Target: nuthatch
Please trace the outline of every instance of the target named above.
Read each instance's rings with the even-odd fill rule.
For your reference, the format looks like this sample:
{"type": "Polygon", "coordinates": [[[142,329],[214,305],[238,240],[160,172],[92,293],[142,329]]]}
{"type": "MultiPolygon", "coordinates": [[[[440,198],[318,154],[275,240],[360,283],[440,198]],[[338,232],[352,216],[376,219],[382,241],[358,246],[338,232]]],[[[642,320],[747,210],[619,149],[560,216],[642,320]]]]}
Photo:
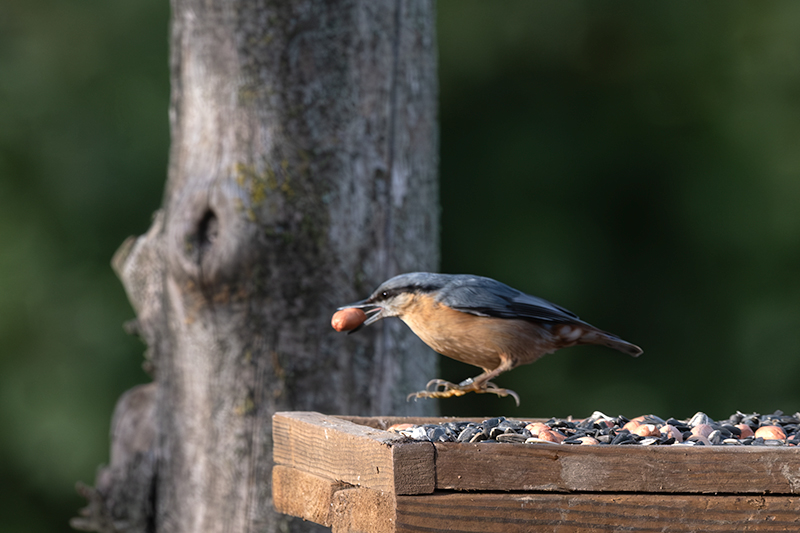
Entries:
{"type": "Polygon", "coordinates": [[[542,356],[562,348],[582,344],[601,344],[636,357],[642,353],[642,349],[581,320],[573,313],[544,299],[529,295],[489,278],[470,275],[453,275],[418,272],[399,275],[383,283],[365,300],[341,307],[339,311],[350,308],[364,309],[368,318],[352,332],[386,317],[398,316],[419,338],[434,350],[448,357],[482,368],[484,372],[457,385],[440,379],[431,380],[423,391],[412,393],[409,398],[443,398],[462,395],[469,392],[492,393],[502,396],[511,395],[519,405],[519,397],[514,391],[500,388],[490,381],[502,373],[524,364],[532,363],[542,356]]]}

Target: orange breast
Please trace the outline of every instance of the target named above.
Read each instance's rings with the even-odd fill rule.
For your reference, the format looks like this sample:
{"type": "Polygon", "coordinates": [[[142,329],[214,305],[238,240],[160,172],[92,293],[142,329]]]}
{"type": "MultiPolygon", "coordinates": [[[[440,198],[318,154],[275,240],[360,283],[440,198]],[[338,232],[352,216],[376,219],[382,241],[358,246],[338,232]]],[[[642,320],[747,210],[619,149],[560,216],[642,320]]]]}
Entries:
{"type": "Polygon", "coordinates": [[[436,351],[451,358],[488,370],[496,368],[500,363],[501,354],[505,354],[514,361],[514,365],[529,363],[556,349],[551,335],[545,329],[523,320],[482,317],[454,310],[435,302],[429,295],[417,295],[408,305],[400,317],[423,341],[436,351]]]}

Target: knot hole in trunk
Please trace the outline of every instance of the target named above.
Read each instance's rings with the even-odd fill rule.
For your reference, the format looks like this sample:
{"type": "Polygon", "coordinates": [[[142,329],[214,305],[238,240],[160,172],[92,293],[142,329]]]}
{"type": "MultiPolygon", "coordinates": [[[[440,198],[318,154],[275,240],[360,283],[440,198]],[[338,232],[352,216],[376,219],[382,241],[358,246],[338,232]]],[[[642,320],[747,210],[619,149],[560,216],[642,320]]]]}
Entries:
{"type": "Polygon", "coordinates": [[[213,210],[208,209],[203,215],[197,225],[196,238],[196,245],[199,252],[200,260],[204,254],[214,243],[217,237],[219,229],[219,224],[218,219],[213,210]]]}

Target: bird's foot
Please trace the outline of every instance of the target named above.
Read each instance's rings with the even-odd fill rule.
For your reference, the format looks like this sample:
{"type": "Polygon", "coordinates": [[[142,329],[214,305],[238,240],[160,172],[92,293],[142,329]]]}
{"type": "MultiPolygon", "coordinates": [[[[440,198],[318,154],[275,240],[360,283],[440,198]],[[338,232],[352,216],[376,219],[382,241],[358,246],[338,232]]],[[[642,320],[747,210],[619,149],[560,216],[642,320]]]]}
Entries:
{"type": "Polygon", "coordinates": [[[422,398],[445,398],[455,396],[460,396],[469,392],[463,386],[466,382],[458,385],[441,379],[433,379],[427,383],[425,390],[419,391],[408,395],[407,400],[422,398]]]}
{"type": "Polygon", "coordinates": [[[407,400],[423,398],[445,398],[461,396],[469,392],[482,393],[489,393],[496,394],[500,397],[512,396],[519,407],[520,401],[518,394],[512,390],[500,388],[493,383],[488,381],[479,386],[475,384],[471,377],[457,385],[442,379],[434,379],[428,382],[425,390],[409,394],[407,400]]]}
{"type": "Polygon", "coordinates": [[[482,389],[475,390],[476,393],[491,393],[496,394],[501,397],[511,396],[515,401],[517,407],[521,406],[520,405],[520,400],[519,396],[515,391],[508,389],[501,388],[497,387],[494,383],[490,382],[486,382],[482,389]]]}

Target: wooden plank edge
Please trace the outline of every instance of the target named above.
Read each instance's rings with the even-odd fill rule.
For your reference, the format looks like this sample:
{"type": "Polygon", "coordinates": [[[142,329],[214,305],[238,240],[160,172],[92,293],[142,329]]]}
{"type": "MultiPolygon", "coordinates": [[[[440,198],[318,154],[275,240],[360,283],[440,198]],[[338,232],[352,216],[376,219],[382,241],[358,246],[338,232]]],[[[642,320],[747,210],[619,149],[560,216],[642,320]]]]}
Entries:
{"type": "Polygon", "coordinates": [[[280,465],[274,465],[272,473],[272,490],[273,504],[276,511],[326,526],[331,528],[332,522],[332,507],[333,497],[336,492],[350,486],[342,482],[339,482],[313,475],[291,467],[280,465]]]}
{"type": "Polygon", "coordinates": [[[435,449],[432,442],[408,442],[398,443],[392,446],[392,460],[394,468],[394,493],[406,495],[427,494],[434,492],[436,485],[435,449]]]}
{"type": "Polygon", "coordinates": [[[398,494],[422,494],[434,492],[435,484],[435,451],[432,443],[412,440],[398,434],[372,428],[315,412],[278,412],[273,417],[273,456],[276,464],[292,467],[323,478],[382,491],[392,491],[398,494]]]}
{"type": "Polygon", "coordinates": [[[397,496],[396,531],[405,533],[424,532],[499,533],[611,531],[644,532],[664,531],[677,532],[718,532],[743,531],[766,532],[800,531],[800,496],[766,496],[744,495],[716,496],[676,494],[580,493],[483,493],[437,492],[428,496],[397,496]]]}
{"type": "Polygon", "coordinates": [[[273,504],[276,511],[293,516],[331,528],[334,533],[344,532],[391,533],[395,531],[395,497],[392,493],[353,486],[323,478],[288,466],[274,465],[272,477],[273,504]]]}
{"type": "Polygon", "coordinates": [[[732,495],[712,496],[696,494],[562,493],[455,492],[439,491],[432,494],[410,496],[347,485],[277,464],[273,470],[273,502],[277,511],[330,527],[335,532],[373,532],[377,533],[439,531],[502,533],[541,531],[650,531],[665,529],[672,531],[800,531],[800,497],[784,495],[732,495]]]}
{"type": "MultiPolygon", "coordinates": [[[[344,488],[334,493],[331,508],[332,533],[394,533],[396,529],[396,496],[389,492],[374,490],[362,487],[344,488]]],[[[407,496],[412,498],[421,496],[407,496]]]]}
{"type": "Polygon", "coordinates": [[[459,443],[436,443],[436,489],[441,490],[479,490],[621,492],[651,493],[800,494],[800,449],[763,447],[698,447],[574,446],[541,444],[459,443]]]}
{"type": "Polygon", "coordinates": [[[324,433],[328,431],[344,433],[351,437],[368,439],[380,443],[390,443],[403,440],[402,436],[396,433],[387,431],[364,424],[355,423],[344,417],[327,415],[313,411],[283,411],[273,414],[273,423],[293,425],[306,428],[313,428],[324,433]]]}

